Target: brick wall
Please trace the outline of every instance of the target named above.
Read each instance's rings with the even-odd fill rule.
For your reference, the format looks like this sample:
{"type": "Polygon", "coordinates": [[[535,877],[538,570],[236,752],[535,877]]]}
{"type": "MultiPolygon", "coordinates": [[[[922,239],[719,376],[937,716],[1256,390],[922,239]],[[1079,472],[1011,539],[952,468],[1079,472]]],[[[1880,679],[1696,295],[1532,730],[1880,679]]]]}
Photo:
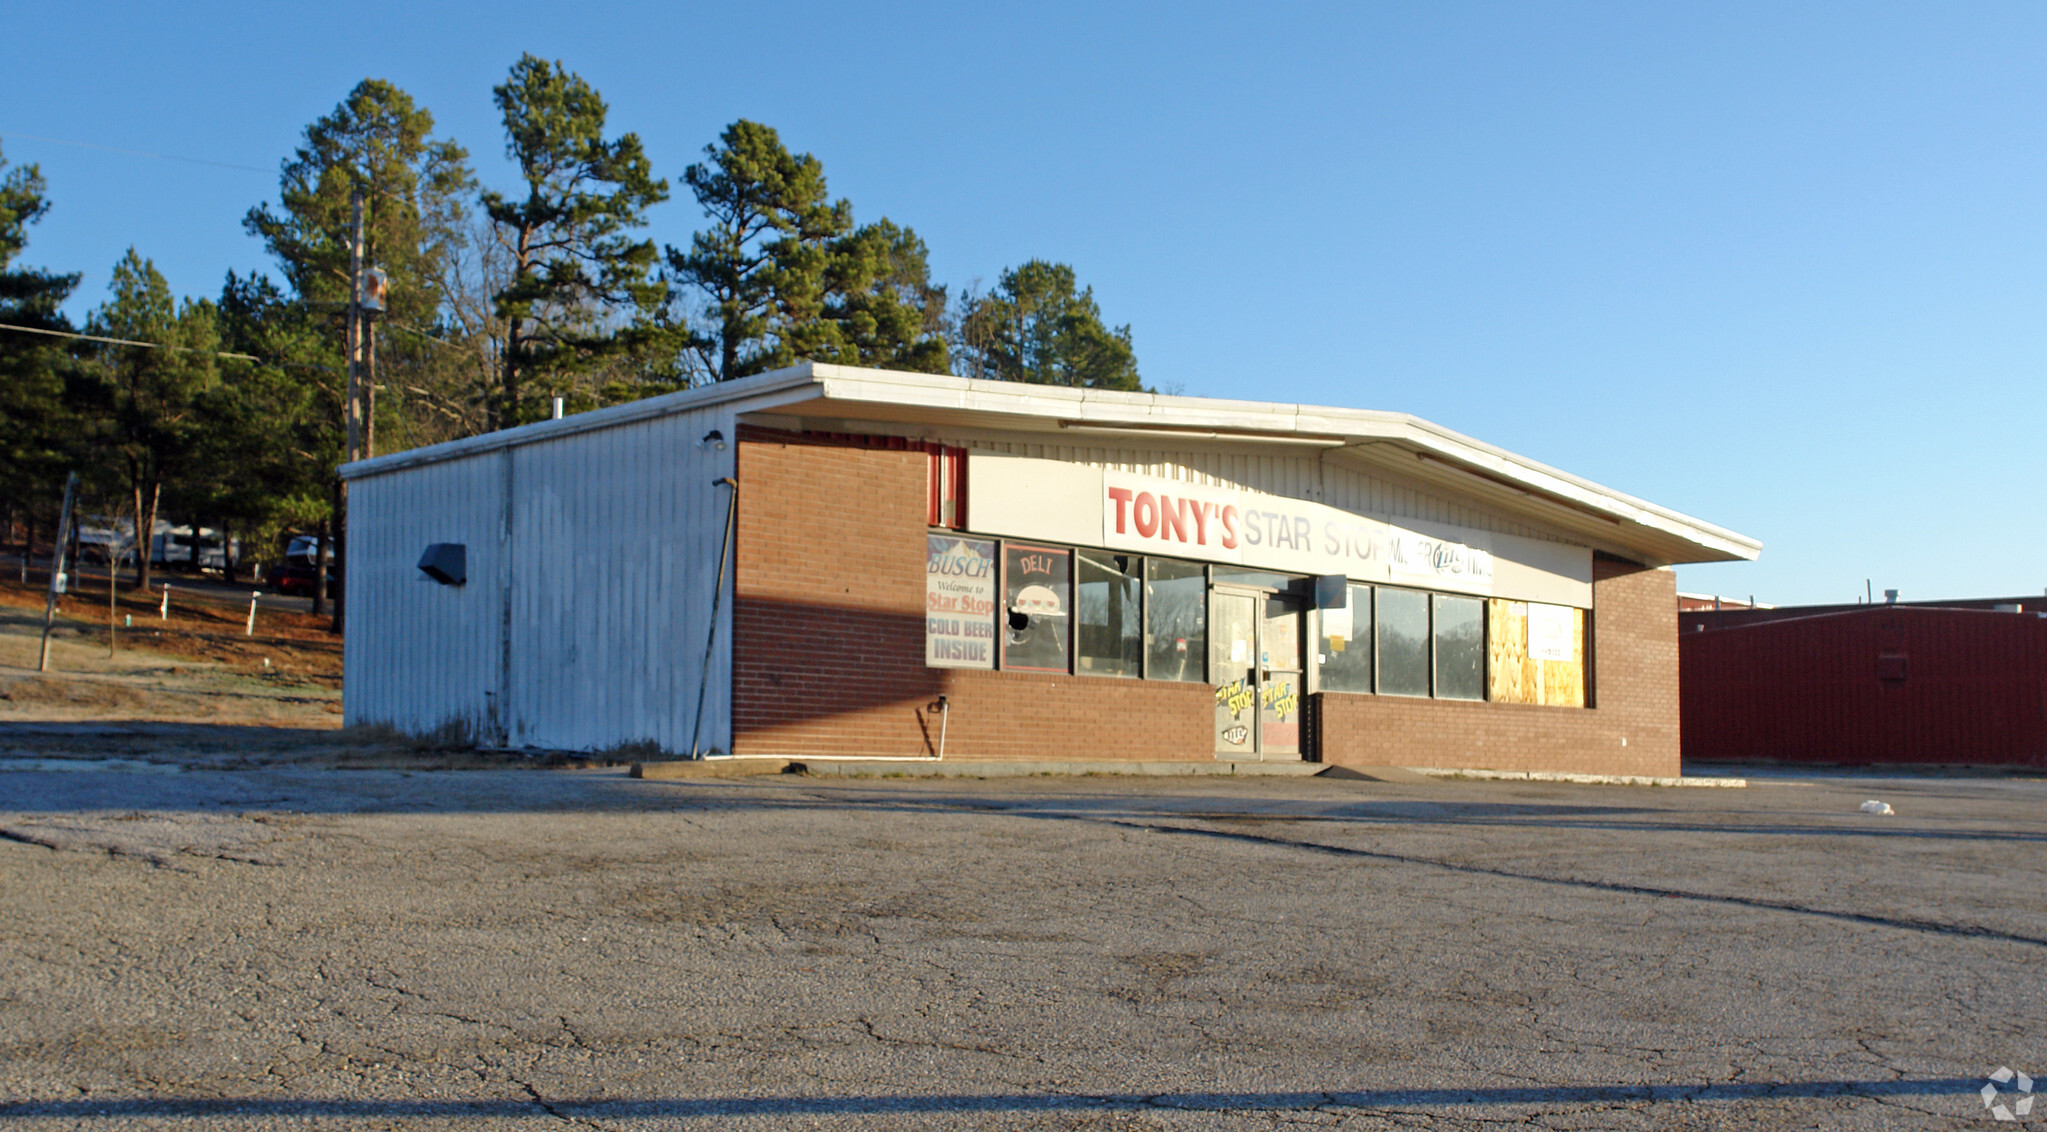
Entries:
{"type": "Polygon", "coordinates": [[[924,667],[927,456],[923,453],[810,442],[761,430],[741,431],[734,617],[734,754],[928,756],[936,751],[942,720],[931,704],[942,693],[951,705],[944,737],[947,757],[1208,759],[1211,692],[1207,686],[1012,672],[936,669],[924,667]]]}
{"type": "MultiPolygon", "coordinates": [[[[929,756],[937,747],[941,720],[931,704],[943,693],[951,705],[945,740],[947,757],[1210,760],[1213,694],[1208,686],[1076,676],[926,668],[924,650],[927,458],[924,453],[829,443],[745,428],[738,439],[739,498],[734,611],[734,754],[929,756]]],[[[1591,673],[1594,708],[1574,709],[1329,694],[1310,698],[1326,761],[1368,765],[1422,765],[1668,775],[1678,768],[1678,699],[1674,575],[1603,558],[1596,560],[1591,673]]]]}
{"type": "Polygon", "coordinates": [[[1680,773],[1675,574],[1600,556],[1594,560],[1594,607],[1589,647],[1591,708],[1574,708],[1445,701],[1331,693],[1310,697],[1324,761],[1335,763],[1668,776],[1680,773]]]}

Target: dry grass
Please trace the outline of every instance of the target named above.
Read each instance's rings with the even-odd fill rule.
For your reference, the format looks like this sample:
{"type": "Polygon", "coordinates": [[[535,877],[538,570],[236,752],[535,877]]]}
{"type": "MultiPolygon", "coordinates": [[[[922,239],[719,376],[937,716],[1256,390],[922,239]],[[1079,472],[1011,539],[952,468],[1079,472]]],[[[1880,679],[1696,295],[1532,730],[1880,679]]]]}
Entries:
{"type": "MultiPolygon", "coordinates": [[[[180,594],[173,580],[169,617],[160,616],[161,594],[122,590],[117,599],[115,619],[133,618],[133,627],[114,628],[114,661],[124,652],[143,651],[154,656],[223,666],[247,675],[295,681],[336,690],[341,683],[341,638],[330,631],[330,620],[324,616],[268,609],[259,611],[256,636],[245,635],[247,604],[227,605],[195,593],[180,594]]],[[[62,640],[86,646],[78,660],[84,662],[95,647],[102,658],[108,654],[108,608],[103,579],[86,578],[58,601],[62,640]]],[[[43,583],[22,584],[16,574],[0,575],[0,610],[31,614],[38,625],[47,598],[43,583]]],[[[106,671],[74,662],[66,671],[106,671]]],[[[16,664],[14,657],[0,657],[0,664],[16,664]]]]}

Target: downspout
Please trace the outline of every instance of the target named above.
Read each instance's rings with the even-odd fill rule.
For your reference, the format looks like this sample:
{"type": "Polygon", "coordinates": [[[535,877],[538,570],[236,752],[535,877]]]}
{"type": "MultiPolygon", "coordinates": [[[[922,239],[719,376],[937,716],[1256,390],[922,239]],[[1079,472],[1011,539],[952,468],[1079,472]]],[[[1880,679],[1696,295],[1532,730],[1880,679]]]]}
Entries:
{"type": "Polygon", "coordinates": [[[733,477],[721,477],[713,482],[713,487],[722,485],[732,489],[728,500],[728,512],[718,564],[706,646],[702,663],[699,693],[692,730],[692,743],[689,758],[695,760],[704,757],[699,748],[702,712],[708,685],[718,617],[724,584],[726,565],[734,532],[738,484],[733,477]]]}

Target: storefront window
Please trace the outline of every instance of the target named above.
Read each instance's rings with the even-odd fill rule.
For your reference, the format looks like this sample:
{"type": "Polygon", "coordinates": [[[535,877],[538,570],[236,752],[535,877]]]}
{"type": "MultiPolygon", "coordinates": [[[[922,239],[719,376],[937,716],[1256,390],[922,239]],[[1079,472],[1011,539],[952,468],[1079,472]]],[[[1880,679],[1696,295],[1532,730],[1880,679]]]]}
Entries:
{"type": "Polygon", "coordinates": [[[1147,605],[1145,634],[1147,646],[1147,678],[1198,683],[1206,679],[1203,666],[1207,635],[1207,584],[1201,564],[1148,557],[1145,570],[1147,605]]]}
{"type": "Polygon", "coordinates": [[[1321,632],[1318,645],[1319,687],[1325,691],[1368,693],[1373,691],[1373,588],[1368,586],[1353,585],[1348,588],[1348,609],[1325,609],[1320,612],[1321,632]]]}
{"type": "Polygon", "coordinates": [[[1435,694],[1438,698],[1480,700],[1484,698],[1485,649],[1483,626],[1484,612],[1482,599],[1434,594],[1434,660],[1435,694]]]}
{"type": "Polygon", "coordinates": [[[1067,649],[1070,624],[1070,550],[1008,542],[1004,547],[1002,634],[1002,668],[1012,670],[1069,672],[1067,649]]]}
{"type": "Polygon", "coordinates": [[[1136,678],[1139,674],[1142,657],[1142,617],[1139,569],[1140,559],[1136,556],[1084,550],[1077,553],[1076,630],[1076,673],[1136,678]]]}
{"type": "Polygon", "coordinates": [[[1375,620],[1379,692],[1384,695],[1430,696],[1430,595],[1417,591],[1382,588],[1377,590],[1375,620]]]}

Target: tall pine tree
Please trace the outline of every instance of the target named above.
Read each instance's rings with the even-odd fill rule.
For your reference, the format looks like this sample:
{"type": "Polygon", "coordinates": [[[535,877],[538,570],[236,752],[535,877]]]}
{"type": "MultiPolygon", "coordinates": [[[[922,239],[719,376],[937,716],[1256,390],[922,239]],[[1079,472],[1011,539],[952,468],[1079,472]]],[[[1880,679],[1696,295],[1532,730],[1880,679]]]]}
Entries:
{"type": "Polygon", "coordinates": [[[482,201],[500,242],[509,253],[510,282],[496,293],[496,313],[504,323],[500,427],[539,417],[540,384],[647,347],[662,336],[657,321],[665,290],[651,275],[657,253],[652,241],[633,238],[632,232],[644,224],[646,208],[667,199],[667,182],[654,178],[639,138],[631,132],[609,141],[604,136],[608,108],[594,87],[561,66],[527,54],[513,66],[508,80],[493,90],[507,134],[507,148],[525,188],[522,198],[486,191],[482,201]]]}
{"type": "MultiPolygon", "coordinates": [[[[272,252],[298,301],[328,325],[331,345],[324,369],[300,368],[300,378],[336,384],[346,369],[342,341],[345,313],[351,294],[352,196],[359,191],[363,199],[364,265],[382,268],[388,277],[387,308],[381,321],[389,330],[378,344],[381,387],[403,393],[432,384],[431,372],[446,364],[437,345],[421,340],[435,335],[444,298],[443,286],[465,239],[473,179],[464,149],[451,140],[433,137],[434,117],[403,90],[383,79],[364,79],[332,111],[306,127],[303,142],[281,169],[279,208],[264,204],[248,212],[243,225],[272,252]]],[[[372,424],[404,425],[399,406],[378,402],[371,394],[372,424]]],[[[339,414],[345,407],[337,393],[327,399],[339,414]]]]}
{"type": "Polygon", "coordinates": [[[1072,267],[1034,259],[1002,273],[996,288],[987,295],[966,298],[959,322],[958,362],[963,376],[1095,389],[1143,391],[1128,325],[1111,329],[1103,323],[1090,288],[1079,288],[1072,267]]]}
{"type": "Polygon", "coordinates": [[[35,164],[10,168],[0,154],[0,322],[19,329],[0,329],[0,503],[34,523],[52,518],[67,470],[77,459],[78,430],[70,419],[65,399],[66,376],[73,367],[60,339],[29,332],[35,330],[66,332],[72,328],[59,309],[78,283],[78,274],[59,274],[17,266],[15,262],[27,246],[28,228],[49,210],[45,182],[35,164]]]}
{"type": "Polygon", "coordinates": [[[941,330],[946,292],[930,283],[925,247],[913,231],[887,220],[855,229],[850,203],[831,199],[820,160],[809,154],[791,154],[772,127],[741,119],[731,125],[684,176],[711,223],[693,237],[690,249],[667,248],[670,275],[699,318],[691,342],[698,370],[712,380],[728,380],[808,360],[943,372],[946,356],[941,330]]]}
{"type": "Polygon", "coordinates": [[[177,302],[156,266],[131,248],[114,269],[108,301],[90,315],[86,329],[94,335],[154,345],[150,347],[106,344],[94,348],[81,400],[96,423],[96,441],[118,464],[111,471],[125,481],[136,519],[140,588],[149,586],[149,543],[165,486],[192,469],[192,457],[203,425],[198,403],[218,379],[215,353],[218,349],[216,309],[208,300],[177,302]]]}

